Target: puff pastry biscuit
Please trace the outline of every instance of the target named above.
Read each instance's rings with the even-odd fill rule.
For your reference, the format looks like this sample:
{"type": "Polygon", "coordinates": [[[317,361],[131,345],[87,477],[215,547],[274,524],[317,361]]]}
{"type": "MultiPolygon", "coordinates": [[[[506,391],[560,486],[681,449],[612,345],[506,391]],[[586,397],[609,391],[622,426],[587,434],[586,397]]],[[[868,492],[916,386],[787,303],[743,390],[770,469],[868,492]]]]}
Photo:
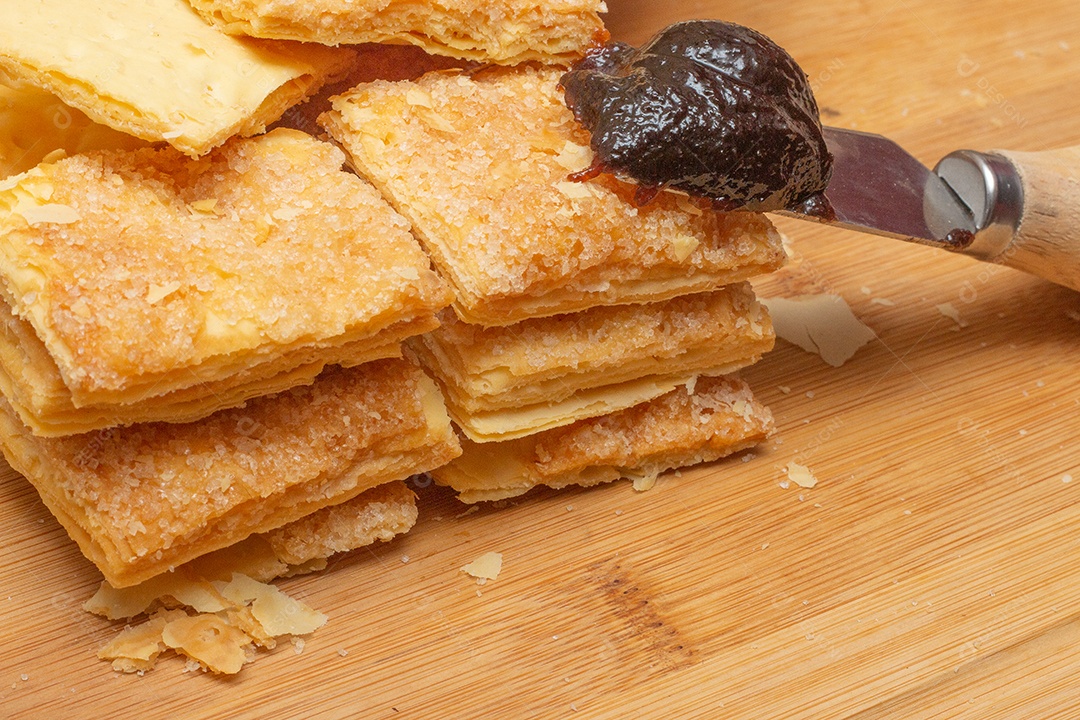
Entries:
{"type": "Polygon", "coordinates": [[[354,58],[351,50],[229,37],[209,26],[182,0],[111,0],[107,3],[93,3],[82,0],[38,0],[32,3],[10,2],[0,5],[0,77],[46,89],[98,122],[147,140],[166,141],[189,155],[201,155],[233,136],[256,134],[288,108],[349,67],[354,58]]]}
{"type": "Polygon", "coordinates": [[[266,38],[288,39],[327,44],[392,43],[417,45],[429,52],[483,62],[514,64],[530,60],[565,62],[576,58],[599,35],[606,38],[599,14],[607,11],[603,0],[546,0],[537,3],[524,0],[443,0],[437,3],[420,3],[408,0],[189,0],[204,17],[227,33],[266,38]]]}
{"type": "Polygon", "coordinates": [[[397,353],[400,339],[436,327],[435,313],[452,299],[403,220],[368,184],[341,169],[342,152],[301,133],[284,129],[251,139],[236,139],[202,160],[190,160],[171,149],[79,155],[43,165],[0,184],[0,293],[13,311],[0,334],[0,386],[36,432],[52,435],[144,420],[186,421],[253,396],[311,380],[326,363],[353,364],[397,353]]]}
{"type": "Polygon", "coordinates": [[[746,383],[731,377],[707,378],[699,378],[691,391],[686,385],[653,400],[610,415],[590,419],[508,442],[477,444],[464,439],[462,456],[431,473],[437,482],[455,489],[460,500],[470,503],[515,497],[540,484],[559,489],[571,485],[591,486],[623,477],[649,479],[668,469],[711,461],[758,444],[768,436],[774,426],[771,413],[754,399],[746,383]]]}
{"type": "Polygon", "coordinates": [[[354,164],[408,218],[439,269],[456,290],[455,308],[463,319],[477,324],[505,325],[530,317],[572,312],[601,304],[659,301],[684,294],[715,289],[779,267],[785,258],[779,236],[765,216],[747,213],[720,214],[698,208],[685,197],[666,192],[646,208],[632,205],[633,188],[606,175],[584,183],[569,182],[566,175],[591,163],[587,135],[563,104],[557,70],[526,68],[488,70],[475,75],[432,73],[414,82],[372,82],[334,99],[334,110],[321,117],[325,128],[346,148],[354,164]]]}
{"type": "Polygon", "coordinates": [[[525,320],[510,326],[488,327],[466,324],[444,310],[442,327],[409,342],[427,369],[442,384],[452,418],[475,443],[511,439],[589,417],[614,412],[663,394],[697,375],[725,375],[755,362],[773,346],[774,337],[768,313],[755,299],[750,286],[744,283],[708,293],[683,296],[659,303],[595,308],[573,314],[525,320]]]}
{"type": "Polygon", "coordinates": [[[347,502],[325,508],[263,535],[277,558],[291,567],[309,566],[313,562],[324,561],[335,554],[348,551],[380,541],[385,542],[411,529],[418,517],[415,494],[402,482],[393,482],[376,487],[347,502]]]}
{"type": "Polygon", "coordinates": [[[293,575],[326,567],[326,555],[387,539],[410,528],[416,519],[415,495],[401,482],[393,482],[368,490],[347,502],[318,511],[277,531],[308,539],[300,548],[310,559],[297,566],[279,555],[267,535],[253,535],[238,544],[206,555],[134,586],[117,589],[104,581],[95,595],[83,605],[84,610],[113,619],[128,619],[144,613],[151,619],[134,626],[128,625],[98,652],[98,657],[112,661],[113,670],[130,673],[149,671],[168,647],[215,672],[236,673],[251,657],[251,644],[272,650],[283,637],[309,634],[323,625],[328,617],[265,582],[284,574],[293,575]]]}
{"type": "Polygon", "coordinates": [[[461,452],[435,384],[416,366],[403,359],[378,361],[353,369],[330,368],[311,385],[251,401],[245,408],[223,411],[197,423],[185,425],[147,424],[64,438],[34,437],[4,403],[0,403],[0,444],[9,463],[33,483],[47,506],[113,587],[131,586],[201,555],[236,543],[249,535],[271,531],[325,507],[345,502],[367,489],[442,465],[461,452]]]}
{"type": "Polygon", "coordinates": [[[84,606],[85,610],[112,619],[131,618],[147,611],[166,598],[176,601],[208,582],[230,580],[236,572],[265,584],[275,579],[324,569],[332,555],[390,539],[411,529],[417,518],[416,495],[402,481],[393,481],[370,489],[345,502],[318,510],[307,516],[268,533],[255,534],[233,545],[201,556],[170,571],[135,585],[117,589],[104,580],[96,594],[84,606]]]}

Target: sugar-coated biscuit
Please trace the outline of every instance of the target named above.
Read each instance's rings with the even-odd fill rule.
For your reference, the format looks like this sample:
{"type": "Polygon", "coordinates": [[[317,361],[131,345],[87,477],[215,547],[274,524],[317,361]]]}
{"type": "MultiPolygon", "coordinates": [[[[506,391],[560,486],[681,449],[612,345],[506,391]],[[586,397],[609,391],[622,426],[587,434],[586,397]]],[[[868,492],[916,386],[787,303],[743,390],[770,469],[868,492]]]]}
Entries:
{"type": "Polygon", "coordinates": [[[470,440],[481,442],[509,439],[563,425],[594,415],[609,414],[665,393],[694,376],[727,374],[755,362],[773,346],[774,337],[768,313],[756,300],[749,284],[742,283],[711,292],[684,296],[656,303],[598,307],[572,314],[525,320],[510,326],[486,327],[464,323],[445,310],[440,328],[411,340],[408,344],[443,387],[451,415],[470,440]]]}
{"type": "Polygon", "coordinates": [[[413,44],[431,53],[490,63],[514,64],[526,61],[567,62],[581,55],[590,43],[606,36],[599,14],[607,11],[603,0],[545,0],[536,3],[523,0],[442,0],[437,3],[422,3],[406,0],[190,0],[192,6],[211,22],[227,33],[265,38],[288,39],[332,45],[371,43],[413,44]]]}
{"type": "Polygon", "coordinates": [[[328,617],[267,583],[274,578],[325,569],[329,555],[386,540],[409,530],[417,518],[416,495],[400,480],[372,488],[341,504],[324,508],[274,531],[253,535],[238,543],[200,557],[136,585],[116,589],[105,580],[82,609],[115,620],[146,614],[150,619],[138,625],[128,625],[98,652],[98,657],[110,661],[115,671],[140,674],[150,670],[168,648],[211,671],[233,674],[252,658],[251,645],[273,649],[281,638],[307,635],[322,626],[328,617]]]}
{"type": "Polygon", "coordinates": [[[114,620],[134,617],[150,610],[167,598],[177,601],[185,595],[198,591],[200,585],[216,581],[228,581],[237,573],[264,583],[282,577],[325,569],[328,557],[381,541],[387,541],[411,529],[417,518],[416,495],[400,480],[376,486],[343,503],[323,508],[273,531],[253,535],[233,545],[206,554],[138,584],[117,589],[104,580],[96,594],[83,605],[85,610],[114,620]]]}
{"type": "Polygon", "coordinates": [[[526,318],[572,312],[596,305],[658,301],[684,294],[714,289],[780,267],[785,257],[779,235],[765,216],[743,212],[722,214],[697,207],[687,197],[665,192],[646,208],[632,205],[633,188],[606,175],[587,182],[569,182],[568,174],[592,162],[586,134],[563,103],[557,70],[522,67],[469,74],[430,73],[415,81],[366,83],[337,98],[321,122],[347,150],[355,166],[408,218],[439,269],[456,290],[455,309],[463,319],[477,324],[506,325],[526,318]]]}
{"type": "Polygon", "coordinates": [[[98,122],[146,140],[167,142],[190,155],[201,155],[235,135],[254,135],[280,116],[283,111],[318,89],[321,84],[347,70],[354,57],[352,51],[309,44],[264,41],[231,37],[211,28],[184,0],[110,0],[107,4],[78,0],[38,0],[32,3],[10,2],[0,5],[0,78],[15,84],[28,84],[49,91],[98,122]]]}
{"type": "Polygon", "coordinates": [[[399,358],[348,369],[330,368],[311,385],[250,401],[246,407],[219,412],[199,422],[183,425],[152,423],[60,438],[39,438],[30,433],[5,403],[0,402],[0,444],[9,463],[33,483],[47,506],[113,587],[131,586],[201,555],[298,520],[322,508],[347,501],[367,489],[440,466],[461,452],[436,386],[417,366],[399,358]]]}
{"type": "Polygon", "coordinates": [[[392,482],[373,488],[347,502],[324,508],[264,535],[277,558],[292,567],[309,565],[314,561],[324,561],[335,554],[348,551],[380,541],[385,542],[411,529],[417,519],[416,495],[402,482],[392,482]]]}
{"type": "Polygon", "coordinates": [[[13,312],[0,335],[0,386],[38,433],[52,435],[144,420],[189,420],[289,383],[309,382],[326,363],[353,364],[398,353],[397,341],[437,326],[434,315],[452,298],[402,219],[369,184],[340,169],[344,158],[339,149],[296,131],[281,129],[252,139],[236,139],[203,159],[191,160],[172,149],[90,153],[48,163],[0,183],[0,293],[13,312]]]}
{"type": "Polygon", "coordinates": [[[464,439],[462,456],[431,473],[436,481],[457,491],[461,500],[470,503],[518,496],[539,485],[560,488],[572,485],[590,486],[624,477],[647,480],[666,470],[715,460],[764,441],[774,426],[770,411],[755,400],[747,384],[733,377],[701,378],[691,388],[684,386],[654,400],[611,414],[507,442],[476,444],[464,439]]]}

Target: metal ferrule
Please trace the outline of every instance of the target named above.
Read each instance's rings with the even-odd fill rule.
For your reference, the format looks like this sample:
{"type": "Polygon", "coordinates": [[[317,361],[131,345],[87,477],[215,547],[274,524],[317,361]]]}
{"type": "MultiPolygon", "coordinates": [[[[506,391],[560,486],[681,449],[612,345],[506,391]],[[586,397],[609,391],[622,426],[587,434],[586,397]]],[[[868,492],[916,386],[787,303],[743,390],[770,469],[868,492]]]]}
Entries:
{"type": "Polygon", "coordinates": [[[968,150],[958,150],[944,157],[933,170],[967,206],[973,214],[976,229],[974,241],[960,252],[984,260],[992,261],[1002,255],[1012,241],[1019,226],[1023,211],[1023,191],[1018,172],[1012,163],[1002,156],[968,150]]]}

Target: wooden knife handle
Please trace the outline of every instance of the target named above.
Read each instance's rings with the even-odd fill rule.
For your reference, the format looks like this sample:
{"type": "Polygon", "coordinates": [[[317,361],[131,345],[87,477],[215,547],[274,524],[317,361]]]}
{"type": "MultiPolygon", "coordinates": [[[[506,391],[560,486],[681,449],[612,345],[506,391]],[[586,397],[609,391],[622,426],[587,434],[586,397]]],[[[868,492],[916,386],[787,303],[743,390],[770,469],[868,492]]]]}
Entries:
{"type": "Polygon", "coordinates": [[[1011,240],[998,255],[990,260],[1031,273],[1061,285],[1080,290],[1080,145],[1068,148],[1039,152],[992,151],[1008,160],[1016,168],[1023,194],[1023,206],[1018,226],[1011,240]]]}

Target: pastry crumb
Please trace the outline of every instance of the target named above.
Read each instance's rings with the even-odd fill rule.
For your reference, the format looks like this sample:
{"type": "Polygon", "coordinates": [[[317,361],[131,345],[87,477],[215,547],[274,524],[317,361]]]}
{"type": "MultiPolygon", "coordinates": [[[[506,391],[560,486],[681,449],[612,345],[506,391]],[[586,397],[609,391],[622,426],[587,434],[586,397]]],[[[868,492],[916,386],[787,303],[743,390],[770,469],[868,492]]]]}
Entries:
{"type": "Polygon", "coordinates": [[[461,567],[460,570],[476,579],[478,584],[483,584],[490,580],[496,580],[501,572],[503,559],[502,554],[497,552],[486,552],[473,561],[461,567]]]}
{"type": "Polygon", "coordinates": [[[633,478],[633,487],[636,492],[644,492],[652,489],[656,485],[657,477],[658,477],[656,473],[651,473],[646,475],[633,478]]]}
{"type": "Polygon", "coordinates": [[[809,489],[815,487],[818,481],[808,467],[794,462],[789,462],[785,469],[785,471],[790,480],[800,487],[809,489]]]}
{"type": "Polygon", "coordinates": [[[969,324],[960,316],[959,312],[953,304],[948,302],[936,305],[936,308],[940,314],[954,321],[959,328],[966,328],[969,324]]]}

